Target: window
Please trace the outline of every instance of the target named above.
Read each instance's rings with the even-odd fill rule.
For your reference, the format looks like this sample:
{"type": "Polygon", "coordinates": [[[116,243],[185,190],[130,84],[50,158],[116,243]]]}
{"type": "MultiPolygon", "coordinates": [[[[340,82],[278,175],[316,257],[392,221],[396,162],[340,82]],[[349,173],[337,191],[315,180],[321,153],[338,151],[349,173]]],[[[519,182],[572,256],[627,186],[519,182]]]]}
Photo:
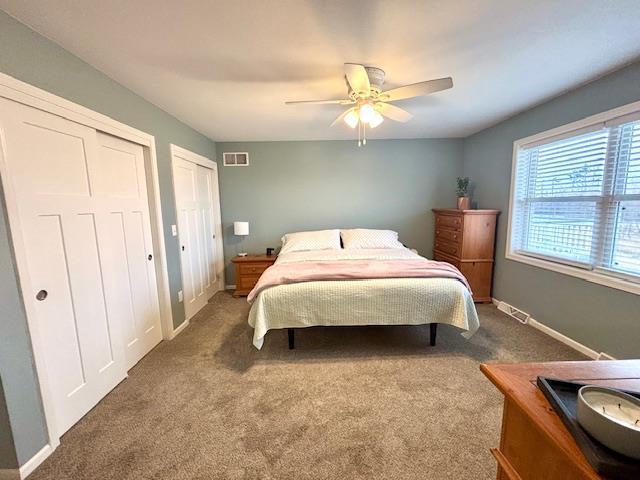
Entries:
{"type": "MultiPolygon", "coordinates": [[[[621,108],[607,114],[603,114],[572,125],[516,142],[514,146],[514,173],[512,185],[512,203],[507,257],[582,277],[596,282],[618,287],[627,283],[640,282],[640,112],[621,115],[621,108]],[[563,268],[551,268],[555,263],[563,268]]],[[[640,293],[639,283],[623,289],[640,293]]],[[[634,104],[635,110],[640,110],[640,105],[634,104]]]]}

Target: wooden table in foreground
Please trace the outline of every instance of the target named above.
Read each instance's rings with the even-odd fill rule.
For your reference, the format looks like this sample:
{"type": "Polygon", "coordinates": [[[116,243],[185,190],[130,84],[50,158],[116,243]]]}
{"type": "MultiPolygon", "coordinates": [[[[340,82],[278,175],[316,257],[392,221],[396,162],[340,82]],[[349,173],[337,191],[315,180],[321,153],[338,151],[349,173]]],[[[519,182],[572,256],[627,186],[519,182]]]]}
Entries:
{"type": "Polygon", "coordinates": [[[537,376],[542,376],[640,391],[640,360],[623,360],[619,361],[590,361],[508,364],[481,364],[480,369],[505,396],[500,447],[491,451],[498,463],[498,480],[517,480],[542,479],[549,480],[602,479],[593,469],[560,419],[536,385],[537,376]]]}

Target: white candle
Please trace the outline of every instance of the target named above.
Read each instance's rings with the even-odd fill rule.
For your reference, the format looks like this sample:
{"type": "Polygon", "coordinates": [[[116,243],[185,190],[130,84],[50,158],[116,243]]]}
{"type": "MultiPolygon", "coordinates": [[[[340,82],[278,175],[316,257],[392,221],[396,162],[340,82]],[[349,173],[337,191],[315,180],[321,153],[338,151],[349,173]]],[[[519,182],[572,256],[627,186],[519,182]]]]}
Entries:
{"type": "Polygon", "coordinates": [[[589,434],[609,448],[632,458],[640,460],[640,400],[635,397],[613,389],[595,386],[584,386],[578,391],[577,417],[580,424],[589,434]]]}
{"type": "Polygon", "coordinates": [[[599,391],[588,391],[584,393],[584,400],[597,411],[601,413],[608,418],[630,428],[640,431],[640,406],[632,403],[625,398],[607,392],[599,391]]]}

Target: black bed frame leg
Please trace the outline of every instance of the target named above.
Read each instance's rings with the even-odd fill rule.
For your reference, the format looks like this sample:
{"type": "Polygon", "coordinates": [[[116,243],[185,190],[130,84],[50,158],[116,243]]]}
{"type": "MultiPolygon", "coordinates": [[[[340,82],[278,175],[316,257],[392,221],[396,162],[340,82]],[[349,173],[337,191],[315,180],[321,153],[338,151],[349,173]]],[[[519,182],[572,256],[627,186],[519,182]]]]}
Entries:
{"type": "Polygon", "coordinates": [[[293,328],[289,328],[288,331],[288,343],[289,349],[294,349],[295,347],[295,341],[294,330],[293,328]]]}
{"type": "Polygon", "coordinates": [[[439,325],[436,323],[431,323],[430,326],[430,345],[435,347],[436,343],[437,327],[439,325]]]}

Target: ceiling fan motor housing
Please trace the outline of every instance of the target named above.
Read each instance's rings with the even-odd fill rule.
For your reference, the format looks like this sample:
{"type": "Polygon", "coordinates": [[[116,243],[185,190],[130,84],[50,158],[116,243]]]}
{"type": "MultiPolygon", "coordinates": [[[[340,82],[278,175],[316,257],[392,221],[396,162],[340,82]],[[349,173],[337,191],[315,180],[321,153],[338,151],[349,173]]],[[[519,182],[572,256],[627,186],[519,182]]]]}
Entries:
{"type": "MultiPolygon", "coordinates": [[[[385,73],[381,68],[365,66],[365,70],[367,74],[370,84],[371,90],[370,94],[376,98],[382,91],[382,86],[384,83],[385,73]]],[[[348,97],[354,100],[358,99],[358,94],[353,91],[345,76],[345,80],[348,88],[348,97]]]]}

